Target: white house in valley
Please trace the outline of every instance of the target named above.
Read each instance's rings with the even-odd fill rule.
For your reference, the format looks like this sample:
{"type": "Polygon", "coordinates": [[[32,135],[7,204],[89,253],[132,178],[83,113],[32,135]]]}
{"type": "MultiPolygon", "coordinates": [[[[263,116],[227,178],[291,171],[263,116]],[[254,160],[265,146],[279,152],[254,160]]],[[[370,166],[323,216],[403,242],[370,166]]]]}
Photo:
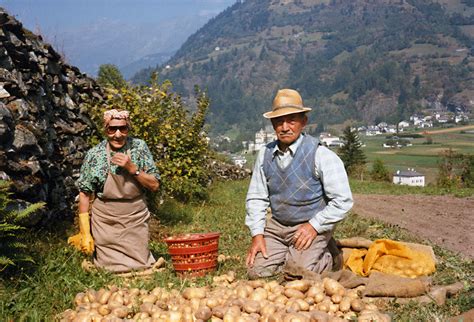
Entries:
{"type": "Polygon", "coordinates": [[[396,184],[414,186],[419,186],[424,187],[425,185],[425,176],[422,174],[418,172],[413,169],[409,169],[405,170],[397,170],[395,174],[393,176],[393,183],[396,184]]]}

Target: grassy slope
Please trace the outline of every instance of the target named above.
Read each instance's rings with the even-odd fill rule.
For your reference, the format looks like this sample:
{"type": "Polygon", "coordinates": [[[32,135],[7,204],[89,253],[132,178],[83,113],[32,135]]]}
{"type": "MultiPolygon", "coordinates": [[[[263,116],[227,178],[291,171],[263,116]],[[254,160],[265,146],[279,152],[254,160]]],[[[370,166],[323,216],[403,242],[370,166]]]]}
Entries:
{"type": "MultiPolygon", "coordinates": [[[[16,321],[27,320],[50,320],[65,309],[73,307],[72,303],[74,295],[89,288],[98,289],[109,284],[121,285],[126,282],[107,273],[93,274],[85,273],[80,267],[83,256],[66,245],[64,236],[45,237],[43,232],[31,249],[36,253],[37,265],[20,271],[20,277],[15,276],[10,279],[4,274],[0,280],[3,284],[0,295],[0,320],[11,318],[16,321]]],[[[250,238],[244,223],[245,210],[244,202],[248,181],[217,183],[212,187],[210,201],[185,205],[170,201],[161,206],[158,216],[161,223],[152,243],[152,248],[156,257],[163,256],[168,260],[168,269],[149,280],[136,280],[129,283],[133,286],[150,289],[157,286],[180,289],[191,283],[199,285],[210,283],[212,275],[194,281],[180,280],[172,273],[170,259],[161,238],[167,235],[184,232],[199,232],[220,231],[221,235],[219,249],[222,254],[233,256],[234,259],[225,262],[219,266],[216,274],[234,270],[241,279],[245,277],[244,261],[250,238]]],[[[472,307],[468,289],[459,296],[449,300],[445,306],[425,305],[392,306],[388,309],[393,312],[394,320],[431,321],[435,318],[455,315],[472,307]]],[[[336,237],[362,236],[373,239],[386,238],[409,241],[424,242],[396,227],[386,225],[376,221],[359,218],[356,214],[351,214],[338,228],[336,237]]],[[[440,248],[433,247],[439,259],[438,270],[434,275],[434,281],[440,284],[463,280],[472,280],[472,261],[467,262],[440,248]]],[[[355,185],[354,192],[359,192],[359,188],[355,185]]]]}

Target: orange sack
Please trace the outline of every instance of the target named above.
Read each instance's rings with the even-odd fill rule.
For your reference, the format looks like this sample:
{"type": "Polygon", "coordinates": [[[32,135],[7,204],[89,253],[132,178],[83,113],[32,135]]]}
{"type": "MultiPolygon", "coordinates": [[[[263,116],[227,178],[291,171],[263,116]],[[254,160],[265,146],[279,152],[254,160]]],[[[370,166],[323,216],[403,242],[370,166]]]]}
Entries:
{"type": "Polygon", "coordinates": [[[367,249],[354,249],[345,263],[345,267],[350,268],[353,272],[363,276],[369,276],[372,271],[376,271],[406,277],[414,278],[420,276],[428,275],[436,271],[435,262],[431,255],[427,253],[413,249],[396,241],[385,239],[381,239],[373,242],[371,246],[367,249]]]}

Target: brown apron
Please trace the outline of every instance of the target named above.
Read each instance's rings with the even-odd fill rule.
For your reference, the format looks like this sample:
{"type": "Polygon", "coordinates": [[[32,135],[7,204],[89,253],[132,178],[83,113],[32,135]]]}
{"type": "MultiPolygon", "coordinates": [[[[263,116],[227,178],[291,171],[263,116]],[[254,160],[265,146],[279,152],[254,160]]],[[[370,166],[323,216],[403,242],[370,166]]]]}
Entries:
{"type": "Polygon", "coordinates": [[[96,198],[92,204],[91,214],[91,229],[95,244],[96,255],[94,259],[94,264],[113,272],[124,272],[143,269],[151,267],[155,260],[148,248],[149,235],[148,222],[150,215],[145,200],[144,194],[138,182],[130,174],[117,175],[110,172],[110,148],[107,142],[107,158],[109,170],[101,198],[96,198]]]}

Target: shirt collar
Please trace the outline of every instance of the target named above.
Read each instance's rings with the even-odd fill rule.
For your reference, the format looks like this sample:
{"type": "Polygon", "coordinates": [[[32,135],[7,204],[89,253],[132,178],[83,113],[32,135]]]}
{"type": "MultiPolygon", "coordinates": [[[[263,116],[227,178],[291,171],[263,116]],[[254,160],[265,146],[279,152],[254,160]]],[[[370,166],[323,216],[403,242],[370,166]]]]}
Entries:
{"type": "MultiPolygon", "coordinates": [[[[296,141],[291,144],[288,148],[288,151],[289,149],[291,155],[294,156],[295,153],[299,146],[300,146],[303,139],[304,133],[301,133],[296,141]]],[[[284,154],[284,152],[279,148],[278,144],[276,144],[272,152],[273,156],[275,156],[277,154],[284,154]]]]}

